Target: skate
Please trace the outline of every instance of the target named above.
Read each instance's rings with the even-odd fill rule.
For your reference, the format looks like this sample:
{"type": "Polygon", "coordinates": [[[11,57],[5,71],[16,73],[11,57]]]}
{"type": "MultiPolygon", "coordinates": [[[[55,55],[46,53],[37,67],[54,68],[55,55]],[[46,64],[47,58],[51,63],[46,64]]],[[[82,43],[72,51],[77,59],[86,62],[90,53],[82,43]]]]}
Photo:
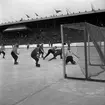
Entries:
{"type": "Polygon", "coordinates": [[[40,64],[36,64],[36,67],[40,67],[40,64]]]}
{"type": "Polygon", "coordinates": [[[14,62],[14,65],[18,65],[18,62],[14,62]]]}
{"type": "Polygon", "coordinates": [[[45,60],[45,57],[43,57],[43,60],[45,60]]]}
{"type": "Polygon", "coordinates": [[[72,64],[75,65],[76,65],[76,62],[74,60],[72,64]]]}

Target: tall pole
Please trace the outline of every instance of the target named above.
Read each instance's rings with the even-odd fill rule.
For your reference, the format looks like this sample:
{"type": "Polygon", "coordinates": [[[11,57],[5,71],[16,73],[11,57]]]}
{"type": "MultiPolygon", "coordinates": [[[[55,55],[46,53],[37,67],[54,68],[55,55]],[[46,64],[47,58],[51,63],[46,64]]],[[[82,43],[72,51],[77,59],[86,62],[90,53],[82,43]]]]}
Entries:
{"type": "Polygon", "coordinates": [[[61,35],[62,47],[63,59],[62,58],[63,62],[63,75],[65,79],[66,77],[66,69],[65,62],[65,58],[64,45],[64,38],[63,34],[64,36],[63,31],[63,25],[61,25],[61,35]]]}

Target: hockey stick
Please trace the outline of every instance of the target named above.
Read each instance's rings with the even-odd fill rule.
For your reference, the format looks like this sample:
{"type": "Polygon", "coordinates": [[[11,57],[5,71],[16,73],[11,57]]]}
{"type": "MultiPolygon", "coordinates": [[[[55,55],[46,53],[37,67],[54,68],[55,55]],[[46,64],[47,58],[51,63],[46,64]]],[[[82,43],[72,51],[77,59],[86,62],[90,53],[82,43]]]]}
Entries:
{"type": "Polygon", "coordinates": [[[80,57],[75,54],[73,52],[71,53],[79,59],[80,57]]]}

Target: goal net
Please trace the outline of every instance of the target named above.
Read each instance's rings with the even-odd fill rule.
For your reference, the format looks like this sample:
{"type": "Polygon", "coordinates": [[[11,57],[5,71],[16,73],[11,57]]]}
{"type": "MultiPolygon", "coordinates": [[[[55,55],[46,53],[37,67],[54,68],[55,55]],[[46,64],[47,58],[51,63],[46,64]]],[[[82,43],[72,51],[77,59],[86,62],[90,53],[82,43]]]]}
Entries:
{"type": "Polygon", "coordinates": [[[105,29],[88,23],[75,23],[73,24],[66,24],[61,26],[61,36],[62,40],[63,54],[63,60],[64,72],[66,76],[76,78],[84,78],[95,79],[104,80],[105,78],[105,44],[105,29]],[[76,61],[76,65],[74,65],[70,62],[67,64],[65,64],[66,56],[65,58],[65,53],[67,50],[67,48],[68,44],[64,45],[63,43],[69,43],[67,42],[71,42],[70,47],[72,52],[73,52],[72,56],[73,56],[74,61],[76,61]]]}

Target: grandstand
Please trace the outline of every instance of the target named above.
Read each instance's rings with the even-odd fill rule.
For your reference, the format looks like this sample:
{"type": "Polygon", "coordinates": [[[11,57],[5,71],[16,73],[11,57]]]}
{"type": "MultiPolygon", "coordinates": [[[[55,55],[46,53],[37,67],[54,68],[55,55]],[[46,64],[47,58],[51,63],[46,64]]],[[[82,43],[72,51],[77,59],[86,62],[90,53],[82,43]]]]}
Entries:
{"type": "MultiPolygon", "coordinates": [[[[71,15],[66,15],[55,17],[44,18],[32,20],[22,21],[14,23],[10,23],[2,24],[0,26],[0,43],[5,43],[3,44],[9,45],[13,44],[17,42],[22,45],[28,43],[34,44],[35,43],[39,43],[43,42],[44,43],[48,43],[48,40],[52,40],[53,38],[54,42],[52,43],[57,43],[61,42],[60,33],[60,24],[66,24],[80,22],[88,22],[95,25],[101,26],[104,21],[103,18],[102,18],[105,13],[104,14],[104,10],[98,10],[95,12],[93,11],[75,14],[75,13],[71,15]],[[12,38],[12,42],[11,40],[12,38]]],[[[81,37],[76,37],[74,34],[76,33],[73,33],[72,40],[72,42],[79,42],[83,41],[83,37],[81,33],[81,37]]],[[[66,34],[69,32],[64,33],[66,34]]]]}

